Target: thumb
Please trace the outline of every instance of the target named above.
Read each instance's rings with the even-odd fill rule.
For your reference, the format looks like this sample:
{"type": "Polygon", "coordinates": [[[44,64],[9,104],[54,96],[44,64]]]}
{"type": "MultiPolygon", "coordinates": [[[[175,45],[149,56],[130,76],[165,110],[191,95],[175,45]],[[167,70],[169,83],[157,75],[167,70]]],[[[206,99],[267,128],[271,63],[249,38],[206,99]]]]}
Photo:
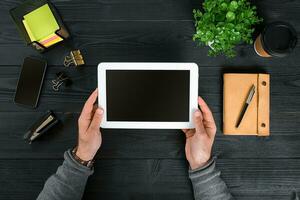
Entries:
{"type": "Polygon", "coordinates": [[[196,133],[201,133],[199,134],[205,133],[205,129],[203,123],[203,116],[200,110],[196,110],[198,111],[195,111],[194,116],[194,123],[196,131],[196,133]]]}
{"type": "Polygon", "coordinates": [[[103,116],[103,110],[99,108],[97,108],[95,112],[91,123],[89,129],[92,130],[99,130],[100,126],[103,116]]]}

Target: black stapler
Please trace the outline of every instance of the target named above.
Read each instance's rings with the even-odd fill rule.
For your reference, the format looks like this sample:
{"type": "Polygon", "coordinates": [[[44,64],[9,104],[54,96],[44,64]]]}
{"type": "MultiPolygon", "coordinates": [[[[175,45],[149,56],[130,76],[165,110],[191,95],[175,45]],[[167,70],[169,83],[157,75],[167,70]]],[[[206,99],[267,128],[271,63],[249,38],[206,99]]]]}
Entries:
{"type": "Polygon", "coordinates": [[[47,111],[47,113],[37,120],[29,129],[24,136],[24,140],[26,140],[30,143],[42,135],[59,122],[58,121],[58,120],[52,111],[47,111]]]}

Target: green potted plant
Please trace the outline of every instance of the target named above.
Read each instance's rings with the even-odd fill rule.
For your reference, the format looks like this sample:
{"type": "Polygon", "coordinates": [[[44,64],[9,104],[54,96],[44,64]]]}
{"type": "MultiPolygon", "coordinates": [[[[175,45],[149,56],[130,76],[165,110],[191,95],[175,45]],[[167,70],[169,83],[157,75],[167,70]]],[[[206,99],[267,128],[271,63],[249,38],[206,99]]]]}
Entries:
{"type": "Polygon", "coordinates": [[[252,34],[254,31],[253,25],[254,25],[262,21],[257,15],[255,6],[251,6],[247,0],[206,0],[203,4],[203,8],[204,12],[194,9],[193,11],[195,22],[196,32],[193,37],[193,40],[210,47],[209,54],[211,56],[215,56],[223,53],[228,57],[234,57],[236,54],[234,47],[239,44],[244,42],[252,45],[252,34]]]}

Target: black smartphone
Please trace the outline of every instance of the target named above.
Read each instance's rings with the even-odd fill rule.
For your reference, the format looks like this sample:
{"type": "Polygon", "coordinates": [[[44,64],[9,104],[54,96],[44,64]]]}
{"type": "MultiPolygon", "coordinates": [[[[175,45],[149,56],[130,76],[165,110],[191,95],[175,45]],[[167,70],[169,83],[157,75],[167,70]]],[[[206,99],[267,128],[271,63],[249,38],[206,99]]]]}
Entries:
{"type": "Polygon", "coordinates": [[[14,99],[14,102],[19,105],[23,105],[28,107],[35,108],[37,105],[40,94],[41,89],[47,66],[47,62],[41,59],[37,58],[30,57],[26,57],[24,60],[18,82],[14,99]]]}

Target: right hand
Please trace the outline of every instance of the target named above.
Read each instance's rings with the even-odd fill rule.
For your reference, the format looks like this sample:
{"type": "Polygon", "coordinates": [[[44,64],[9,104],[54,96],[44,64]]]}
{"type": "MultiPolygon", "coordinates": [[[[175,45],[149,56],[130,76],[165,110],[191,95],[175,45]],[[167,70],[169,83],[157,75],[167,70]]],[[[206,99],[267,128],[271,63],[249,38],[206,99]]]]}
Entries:
{"type": "Polygon", "coordinates": [[[198,97],[198,103],[202,111],[198,110],[194,113],[194,119],[195,129],[185,129],[181,130],[186,134],[186,144],[185,149],[186,157],[190,165],[191,169],[199,168],[205,165],[209,160],[211,156],[211,152],[216,132],[216,127],[212,113],[207,105],[204,100],[200,97],[198,97]]]}
{"type": "Polygon", "coordinates": [[[101,133],[100,131],[100,127],[101,121],[103,117],[103,110],[96,105],[94,105],[97,99],[98,93],[98,89],[96,89],[90,96],[86,102],[84,106],[80,116],[78,120],[79,133],[78,134],[78,145],[76,153],[77,156],[82,160],[88,161],[93,159],[101,145],[102,141],[101,133]]]}

